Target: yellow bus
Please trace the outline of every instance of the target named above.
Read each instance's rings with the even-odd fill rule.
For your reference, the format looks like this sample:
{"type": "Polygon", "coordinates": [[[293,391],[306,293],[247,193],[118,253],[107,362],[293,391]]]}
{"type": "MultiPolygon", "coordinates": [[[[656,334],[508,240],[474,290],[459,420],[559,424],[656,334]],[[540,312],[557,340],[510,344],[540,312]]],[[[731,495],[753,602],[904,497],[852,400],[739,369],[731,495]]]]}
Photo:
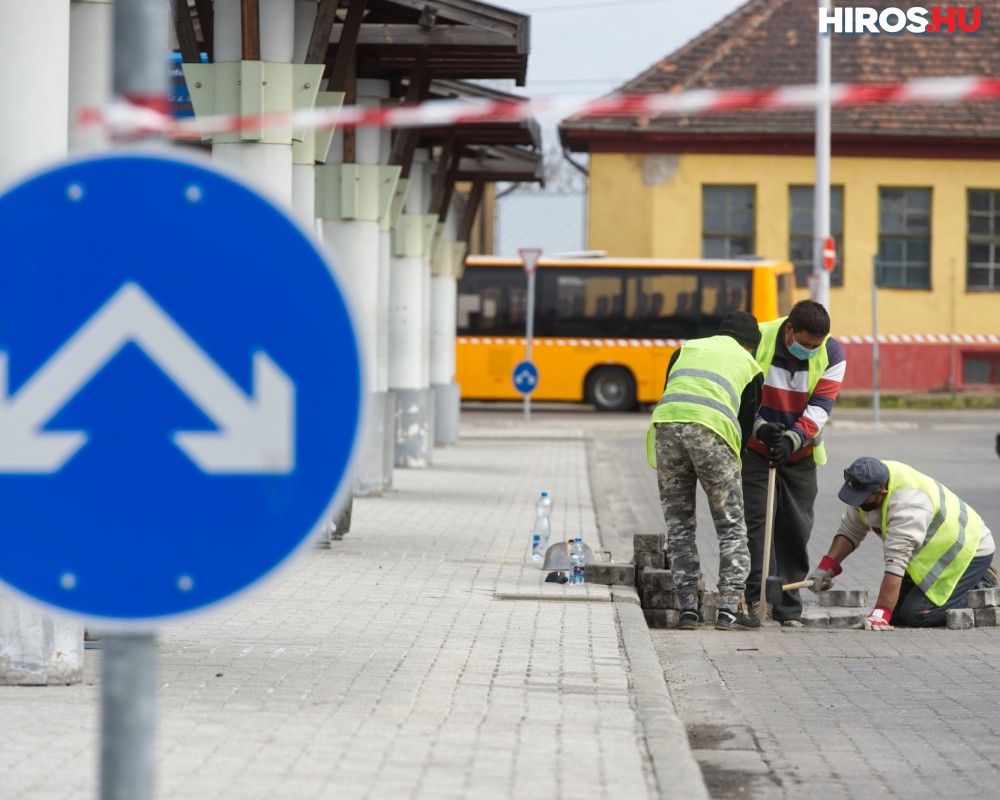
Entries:
{"type": "MultiPolygon", "coordinates": [[[[762,322],[788,313],[794,300],[794,270],[791,262],[760,260],[680,260],[599,257],[591,258],[543,258],[537,263],[532,357],[539,379],[531,400],[586,402],[603,411],[633,410],[638,403],[655,403],[661,398],[668,359],[683,340],[713,335],[726,313],[737,309],[751,312],[762,322]]],[[[522,398],[512,382],[512,369],[525,358],[527,280],[519,259],[469,256],[457,288],[456,375],[463,399],[506,400],[522,398]]]]}

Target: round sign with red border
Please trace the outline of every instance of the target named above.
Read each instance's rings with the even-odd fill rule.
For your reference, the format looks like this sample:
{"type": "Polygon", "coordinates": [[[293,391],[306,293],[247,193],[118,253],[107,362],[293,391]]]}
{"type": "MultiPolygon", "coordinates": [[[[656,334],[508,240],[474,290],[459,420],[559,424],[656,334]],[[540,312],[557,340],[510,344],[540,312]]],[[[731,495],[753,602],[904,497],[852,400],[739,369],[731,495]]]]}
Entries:
{"type": "Polygon", "coordinates": [[[836,265],[837,256],[836,249],[836,244],[833,237],[827,237],[824,242],[823,247],[823,263],[826,270],[832,272],[836,265]]]}

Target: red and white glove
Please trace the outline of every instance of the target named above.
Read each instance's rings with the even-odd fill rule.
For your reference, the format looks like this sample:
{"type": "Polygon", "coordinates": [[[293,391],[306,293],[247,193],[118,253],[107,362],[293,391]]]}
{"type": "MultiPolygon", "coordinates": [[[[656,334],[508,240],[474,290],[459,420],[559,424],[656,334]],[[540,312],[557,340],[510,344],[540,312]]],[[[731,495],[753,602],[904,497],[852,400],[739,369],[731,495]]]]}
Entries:
{"type": "Polygon", "coordinates": [[[890,609],[877,606],[866,618],[864,624],[865,630],[880,631],[889,631],[894,629],[890,623],[892,612],[890,609]]]}
{"type": "Polygon", "coordinates": [[[829,590],[833,584],[833,578],[842,573],[842,568],[839,562],[827,555],[824,555],[817,568],[807,575],[807,580],[813,581],[807,588],[816,593],[829,590]]]}

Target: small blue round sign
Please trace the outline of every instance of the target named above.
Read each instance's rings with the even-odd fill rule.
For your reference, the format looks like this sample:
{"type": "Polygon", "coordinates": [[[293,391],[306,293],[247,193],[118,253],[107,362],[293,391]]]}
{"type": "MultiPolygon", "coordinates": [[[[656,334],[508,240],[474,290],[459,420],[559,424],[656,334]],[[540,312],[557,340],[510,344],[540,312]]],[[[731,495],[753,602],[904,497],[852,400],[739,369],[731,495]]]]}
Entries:
{"type": "Polygon", "coordinates": [[[512,380],[515,390],[525,395],[529,395],[534,391],[538,384],[539,376],[537,368],[533,362],[526,360],[517,364],[512,373],[512,380]]]}
{"type": "Polygon", "coordinates": [[[246,588],[277,566],[328,519],[353,450],[361,408],[360,352],[346,304],[325,260],[307,236],[277,208],[240,183],[192,160],[147,155],[112,155],[63,164],[0,194],[0,565],[0,581],[45,603],[90,617],[144,621],[176,615],[215,603],[246,588]]]}

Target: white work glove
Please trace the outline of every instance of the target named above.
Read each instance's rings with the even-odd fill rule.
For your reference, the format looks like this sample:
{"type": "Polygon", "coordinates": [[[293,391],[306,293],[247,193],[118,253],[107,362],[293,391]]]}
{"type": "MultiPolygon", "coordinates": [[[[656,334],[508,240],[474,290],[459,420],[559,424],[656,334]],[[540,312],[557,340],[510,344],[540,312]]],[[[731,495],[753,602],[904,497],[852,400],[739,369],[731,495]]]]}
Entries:
{"type": "Polygon", "coordinates": [[[865,630],[879,631],[890,631],[894,629],[890,622],[892,614],[891,610],[884,607],[877,607],[865,618],[864,627],[865,630]]]}
{"type": "Polygon", "coordinates": [[[818,594],[822,591],[828,590],[832,587],[834,577],[840,574],[843,570],[838,562],[829,556],[824,556],[821,560],[819,566],[807,575],[807,579],[813,582],[807,587],[813,592],[818,594]]]}

